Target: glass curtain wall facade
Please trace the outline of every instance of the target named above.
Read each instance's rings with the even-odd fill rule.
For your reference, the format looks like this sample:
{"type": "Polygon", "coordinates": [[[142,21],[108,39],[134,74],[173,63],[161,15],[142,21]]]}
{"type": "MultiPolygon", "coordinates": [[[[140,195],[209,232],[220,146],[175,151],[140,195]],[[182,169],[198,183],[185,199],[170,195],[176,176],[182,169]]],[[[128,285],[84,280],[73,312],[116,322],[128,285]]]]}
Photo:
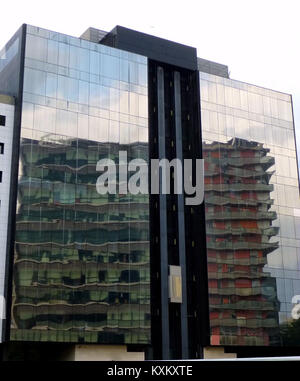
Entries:
{"type": "Polygon", "coordinates": [[[10,263],[5,270],[5,294],[10,311],[3,328],[6,341],[115,344],[135,344],[135,351],[150,345],[148,355],[157,358],[200,358],[206,346],[224,346],[226,351],[246,352],[251,347],[272,347],[269,353],[281,346],[294,347],[300,344],[300,212],[299,189],[291,95],[229,79],[226,66],[198,59],[196,49],[119,27],[114,28],[98,43],[23,24],[0,55],[7,61],[0,66],[0,92],[16,96],[14,117],[8,221],[7,254],[10,263]],[[193,206],[185,205],[182,195],[144,195],[119,192],[119,151],[126,151],[127,159],[180,158],[205,158],[205,204],[193,206]],[[100,159],[112,159],[116,164],[116,194],[99,195],[96,188],[97,180],[103,171],[96,171],[100,159]],[[170,303],[168,285],[169,265],[181,266],[183,303],[170,303]]]}
{"type": "Polygon", "coordinates": [[[297,297],[300,293],[300,213],[299,190],[291,96],[270,90],[206,73],[200,73],[200,86],[203,147],[203,156],[205,160],[205,194],[210,322],[210,337],[211,345],[245,345],[262,346],[299,345],[299,321],[292,318],[292,313],[297,297]]]}
{"type": "Polygon", "coordinates": [[[149,261],[149,195],[116,194],[99,195],[96,190],[96,182],[101,172],[96,171],[96,163],[103,158],[113,159],[118,164],[119,151],[127,151],[128,160],[136,158],[148,159],[148,118],[147,61],[145,57],[39,28],[27,26],[18,184],[17,209],[13,272],[13,286],[10,340],[134,344],[148,344],[150,340],[150,284],[149,261]]]}

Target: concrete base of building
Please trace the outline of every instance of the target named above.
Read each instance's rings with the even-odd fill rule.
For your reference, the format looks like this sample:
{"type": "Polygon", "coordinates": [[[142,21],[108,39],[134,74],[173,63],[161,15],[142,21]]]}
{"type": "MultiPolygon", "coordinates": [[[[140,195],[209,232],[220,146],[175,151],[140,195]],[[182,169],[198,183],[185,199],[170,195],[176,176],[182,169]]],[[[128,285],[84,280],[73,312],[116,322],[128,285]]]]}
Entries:
{"type": "Polygon", "coordinates": [[[204,359],[224,359],[237,358],[237,354],[235,353],[225,353],[224,348],[222,347],[205,347],[204,349],[203,356],[204,354],[204,359]]]}
{"type": "Polygon", "coordinates": [[[145,352],[128,352],[125,345],[74,345],[66,350],[62,356],[60,360],[63,361],[145,361],[145,352]]]}

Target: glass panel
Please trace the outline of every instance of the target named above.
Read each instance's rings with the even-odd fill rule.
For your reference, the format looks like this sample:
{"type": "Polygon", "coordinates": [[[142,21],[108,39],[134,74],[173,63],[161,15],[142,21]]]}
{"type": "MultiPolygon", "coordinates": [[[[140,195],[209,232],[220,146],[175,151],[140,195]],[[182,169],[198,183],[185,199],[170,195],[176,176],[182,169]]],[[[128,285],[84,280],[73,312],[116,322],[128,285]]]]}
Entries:
{"type": "Polygon", "coordinates": [[[34,105],[29,103],[24,102],[22,108],[22,128],[33,128],[34,109],[34,105]]]}
{"type": "Polygon", "coordinates": [[[46,61],[47,57],[47,48],[48,50],[47,43],[47,39],[36,36],[31,35],[27,35],[26,42],[26,57],[29,58],[35,59],[41,61],[46,61]]]}
{"type": "Polygon", "coordinates": [[[48,47],[47,58],[47,62],[52,64],[57,65],[58,61],[58,48],[59,46],[57,41],[49,40],[48,41],[48,47]]]}
{"type": "Polygon", "coordinates": [[[79,81],[79,103],[84,104],[88,104],[89,102],[89,82],[79,81]]]}
{"type": "Polygon", "coordinates": [[[139,96],[139,116],[143,118],[147,118],[148,116],[148,98],[146,96],[140,95],[139,96]]]}
{"type": "Polygon", "coordinates": [[[103,75],[103,76],[115,79],[119,79],[119,60],[115,57],[110,56],[106,55],[102,55],[101,58],[101,75],[103,75]]]}
{"type": "Polygon", "coordinates": [[[54,98],[56,98],[57,94],[57,74],[47,73],[46,82],[46,96],[54,98]]]}
{"type": "Polygon", "coordinates": [[[131,92],[129,95],[129,106],[130,114],[136,116],[140,115],[139,114],[139,98],[137,94],[131,92]]]}
{"type": "Polygon", "coordinates": [[[120,63],[120,80],[125,82],[129,82],[129,62],[126,60],[122,60],[120,63]]]}
{"type": "Polygon", "coordinates": [[[120,91],[116,89],[112,88],[110,88],[110,94],[109,105],[110,110],[115,112],[119,112],[120,98],[120,91]]]}
{"type": "Polygon", "coordinates": [[[24,83],[24,91],[35,94],[40,95],[45,95],[46,85],[46,73],[42,71],[25,68],[24,83]]]}
{"type": "Polygon", "coordinates": [[[60,135],[64,135],[72,137],[76,137],[77,135],[77,115],[76,113],[63,110],[57,110],[56,131],[56,133],[60,135]]]}
{"type": "Polygon", "coordinates": [[[293,270],[298,268],[297,256],[296,249],[295,247],[284,247],[282,248],[283,254],[283,265],[285,269],[289,270],[293,270]]]}
{"type": "Polygon", "coordinates": [[[69,52],[70,48],[68,44],[63,43],[59,43],[59,49],[58,64],[62,66],[69,66],[69,52]]]}
{"type": "Polygon", "coordinates": [[[129,112],[129,93],[126,91],[121,91],[120,89],[120,112],[126,114],[130,113],[129,112]]]}
{"type": "Polygon", "coordinates": [[[38,105],[35,105],[34,110],[34,129],[36,130],[48,132],[55,132],[56,110],[57,109],[42,106],[38,105]]]}
{"type": "Polygon", "coordinates": [[[99,53],[94,51],[90,51],[90,72],[94,74],[99,75],[100,73],[100,59],[101,57],[99,53]]]}
{"type": "Polygon", "coordinates": [[[68,78],[64,76],[58,75],[58,79],[57,94],[57,98],[60,99],[68,100],[68,78]]]}
{"type": "Polygon", "coordinates": [[[110,89],[108,87],[100,86],[100,107],[104,109],[109,109],[110,107],[110,89]]]}
{"type": "Polygon", "coordinates": [[[130,82],[136,84],[138,84],[138,64],[135,62],[130,61],[129,64],[129,74],[130,82]]]}
{"type": "Polygon", "coordinates": [[[148,73],[147,66],[142,64],[139,64],[138,67],[138,73],[139,77],[138,84],[141,86],[147,87],[148,79],[148,73]]]}

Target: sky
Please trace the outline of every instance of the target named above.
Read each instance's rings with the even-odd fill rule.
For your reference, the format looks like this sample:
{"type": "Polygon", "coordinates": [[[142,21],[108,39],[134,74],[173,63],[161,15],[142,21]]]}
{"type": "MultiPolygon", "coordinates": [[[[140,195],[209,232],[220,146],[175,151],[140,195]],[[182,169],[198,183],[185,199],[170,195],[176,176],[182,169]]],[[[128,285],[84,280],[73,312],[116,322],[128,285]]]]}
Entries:
{"type": "Polygon", "coordinates": [[[230,78],[292,94],[298,145],[300,151],[300,51],[299,47],[300,27],[299,18],[300,0],[173,0],[115,0],[111,1],[95,0],[76,1],[62,0],[12,0],[1,3],[0,50],[23,22],[78,37],[90,26],[109,32],[116,24],[195,47],[199,57],[229,65],[230,78]]]}

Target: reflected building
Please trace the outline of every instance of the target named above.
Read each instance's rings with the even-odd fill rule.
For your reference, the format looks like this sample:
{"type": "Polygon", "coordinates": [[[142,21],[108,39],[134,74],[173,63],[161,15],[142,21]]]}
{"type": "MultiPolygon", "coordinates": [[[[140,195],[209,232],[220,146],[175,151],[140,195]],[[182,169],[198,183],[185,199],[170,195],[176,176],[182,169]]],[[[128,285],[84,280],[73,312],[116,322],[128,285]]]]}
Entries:
{"type": "MultiPolygon", "coordinates": [[[[210,307],[210,345],[240,346],[240,353],[253,357],[259,353],[281,355],[276,349],[272,352],[270,348],[281,348],[286,346],[286,331],[293,320],[292,311],[295,306],[293,297],[299,294],[300,267],[299,236],[299,187],[291,96],[286,94],[237,81],[206,72],[200,72],[200,86],[203,147],[206,152],[206,204],[207,248],[210,307]],[[230,297],[235,300],[230,304],[230,297]]],[[[299,345],[299,338],[294,337],[293,346],[299,345]]]]}
{"type": "Polygon", "coordinates": [[[110,343],[148,343],[150,334],[149,284],[149,238],[148,229],[149,211],[148,198],[140,195],[99,195],[96,190],[95,181],[99,175],[96,171],[96,165],[99,158],[118,158],[119,150],[127,150],[132,157],[143,157],[147,159],[148,151],[147,144],[135,142],[130,145],[121,145],[114,143],[104,143],[50,134],[39,140],[25,138],[21,140],[20,155],[20,170],[16,228],[12,314],[11,340],[110,343]]]}
{"type": "Polygon", "coordinates": [[[225,143],[213,142],[209,144],[203,143],[203,154],[205,161],[205,203],[207,255],[208,259],[208,274],[211,338],[211,345],[280,345],[279,324],[279,317],[280,303],[277,296],[276,279],[269,273],[264,272],[264,267],[267,263],[267,255],[278,248],[278,242],[269,240],[277,235],[280,228],[272,226],[272,221],[277,218],[276,211],[269,211],[274,201],[269,197],[274,188],[269,181],[273,173],[267,171],[274,163],[274,157],[268,155],[269,150],[260,143],[235,138],[225,143]]]}
{"type": "MultiPolygon", "coordinates": [[[[24,24],[0,52],[0,129],[0,229],[2,240],[0,252],[0,316],[1,341],[4,359],[27,358],[29,352],[39,359],[173,359],[206,358],[214,351],[224,357],[293,353],[299,355],[296,311],[300,291],[300,201],[291,95],[230,79],[227,66],[198,58],[194,48],[117,26],[110,32],[90,28],[78,38],[24,24]],[[204,159],[204,202],[198,205],[187,205],[186,194],[176,194],[171,183],[171,194],[151,193],[151,176],[148,194],[119,192],[119,185],[125,184],[118,171],[124,163],[119,162],[119,151],[126,151],[128,161],[141,158],[150,164],[151,159],[204,159]],[[115,194],[98,194],[96,186],[100,174],[96,164],[103,159],[111,159],[116,165],[115,194]]],[[[198,174],[193,166],[192,179],[198,174]]],[[[175,176],[171,165],[171,180],[175,176]]]]}

